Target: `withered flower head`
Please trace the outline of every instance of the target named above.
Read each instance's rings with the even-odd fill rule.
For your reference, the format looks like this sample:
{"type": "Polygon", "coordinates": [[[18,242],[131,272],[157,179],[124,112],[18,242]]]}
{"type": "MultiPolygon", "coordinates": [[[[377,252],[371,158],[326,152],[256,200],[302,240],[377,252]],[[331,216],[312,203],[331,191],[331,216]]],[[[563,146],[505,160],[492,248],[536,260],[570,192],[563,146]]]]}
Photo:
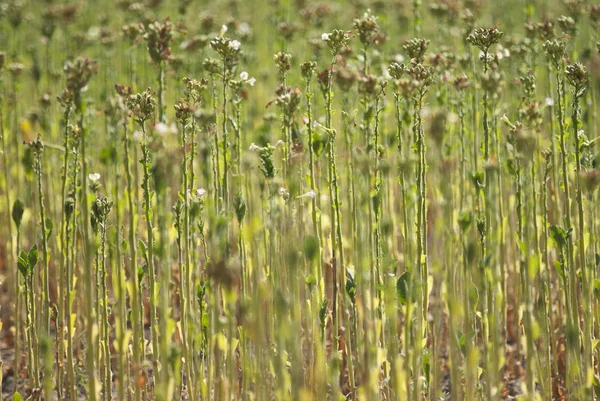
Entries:
{"type": "Polygon", "coordinates": [[[434,76],[431,67],[426,67],[419,63],[414,59],[412,59],[407,71],[412,80],[415,87],[422,91],[426,91],[434,82],[434,76]]]}
{"type": "Polygon", "coordinates": [[[388,71],[390,75],[393,79],[399,80],[404,74],[407,70],[406,64],[402,63],[392,62],[388,68],[388,71]]]}
{"type": "Polygon", "coordinates": [[[186,87],[186,95],[193,100],[194,103],[200,103],[202,97],[202,93],[207,86],[208,82],[205,78],[200,79],[200,81],[186,77],[183,80],[186,87]]]}
{"type": "Polygon", "coordinates": [[[172,39],[172,33],[173,25],[168,17],[162,21],[153,21],[149,24],[147,26],[141,25],[140,29],[143,33],[143,37],[146,41],[150,57],[157,65],[165,61],[169,61],[171,57],[170,43],[172,39]]]}
{"type": "Polygon", "coordinates": [[[203,69],[207,72],[212,75],[220,73],[221,69],[220,62],[217,60],[213,58],[207,58],[202,62],[203,69]]]}
{"type": "Polygon", "coordinates": [[[291,61],[292,57],[291,54],[284,53],[282,52],[278,52],[278,53],[274,55],[274,61],[278,69],[281,76],[284,76],[291,68],[291,61]]]}
{"type": "Polygon", "coordinates": [[[98,64],[96,61],[80,57],[73,62],[69,61],[65,64],[64,68],[66,75],[66,85],[68,90],[72,92],[76,101],[78,101],[82,89],[86,87],[89,81],[98,71],[98,64]]]}
{"type": "Polygon", "coordinates": [[[123,35],[127,40],[133,44],[137,43],[140,39],[140,37],[143,33],[143,31],[140,26],[141,25],[135,24],[127,24],[129,25],[124,25],[121,29],[121,31],[123,35]]]}
{"type": "Polygon", "coordinates": [[[125,99],[128,99],[130,95],[131,95],[133,91],[131,87],[125,85],[119,84],[115,84],[115,89],[118,95],[125,99]]]}
{"type": "Polygon", "coordinates": [[[305,81],[310,81],[312,78],[316,70],[317,64],[315,61],[307,61],[303,63],[302,63],[300,67],[301,73],[302,76],[305,81]]]}
{"type": "Polygon", "coordinates": [[[535,75],[531,74],[529,74],[519,78],[519,82],[522,87],[524,91],[524,93],[527,98],[531,98],[535,95],[536,85],[536,80],[535,75]]]}
{"type": "Polygon", "coordinates": [[[548,40],[544,43],[543,48],[547,58],[553,64],[556,69],[559,69],[563,62],[566,55],[566,48],[565,44],[562,40],[556,39],[548,40]]]}
{"type": "Polygon", "coordinates": [[[360,77],[359,82],[359,93],[363,93],[369,96],[377,96],[382,93],[387,83],[382,77],[374,75],[368,75],[360,77]]]}
{"type": "Polygon", "coordinates": [[[559,27],[560,27],[564,34],[569,35],[575,35],[577,31],[576,23],[575,21],[572,17],[568,16],[561,16],[557,19],[557,23],[559,27]]]}
{"type": "Polygon", "coordinates": [[[564,4],[567,10],[568,15],[577,22],[582,15],[586,12],[586,3],[582,0],[563,0],[564,4]]]}
{"type": "Polygon", "coordinates": [[[543,40],[545,41],[554,39],[556,37],[556,33],[554,28],[554,24],[550,21],[547,21],[542,23],[538,23],[536,27],[537,27],[539,37],[543,40]]]}
{"type": "Polygon", "coordinates": [[[460,74],[454,78],[453,84],[456,89],[460,91],[466,89],[471,86],[471,82],[470,80],[466,74],[462,73],[463,74],[460,74]]]}
{"type": "Polygon", "coordinates": [[[57,99],[59,103],[62,107],[66,109],[72,107],[73,103],[73,94],[68,89],[64,89],[61,95],[57,96],[57,99]]]}
{"type": "Polygon", "coordinates": [[[24,65],[20,63],[13,62],[13,63],[8,64],[7,68],[13,77],[17,77],[20,76],[24,68],[24,65]]]}
{"type": "Polygon", "coordinates": [[[174,107],[176,114],[176,118],[180,121],[184,123],[191,117],[194,115],[194,107],[187,101],[183,99],[179,99],[177,103],[174,107]]]}
{"type": "Polygon", "coordinates": [[[337,55],[341,51],[348,47],[348,41],[352,38],[351,31],[344,31],[339,29],[335,29],[329,33],[322,33],[321,39],[328,44],[332,55],[337,55]]]}
{"type": "Polygon", "coordinates": [[[566,73],[565,73],[567,80],[572,87],[574,96],[577,98],[581,97],[586,92],[589,78],[589,72],[581,63],[577,62],[578,63],[569,64],[566,69],[566,73]]]}
{"type": "Polygon", "coordinates": [[[216,51],[221,57],[225,67],[229,72],[234,68],[238,61],[240,54],[241,50],[240,49],[241,45],[239,41],[229,38],[220,36],[212,39],[210,43],[212,49],[216,51]]]}
{"type": "Polygon", "coordinates": [[[366,11],[362,18],[358,18],[354,20],[354,27],[358,34],[359,39],[365,48],[373,43],[374,43],[379,34],[380,29],[377,22],[377,18],[368,11],[366,11]]]}
{"type": "Polygon", "coordinates": [[[156,105],[156,100],[150,88],[145,91],[134,95],[130,95],[127,104],[128,109],[131,116],[141,125],[146,121],[153,118],[156,105]]]}
{"type": "Polygon", "coordinates": [[[414,38],[415,39],[406,40],[404,43],[403,48],[410,59],[415,59],[419,61],[422,61],[425,54],[428,48],[430,41],[426,39],[414,38]]]}
{"type": "Polygon", "coordinates": [[[478,28],[474,29],[472,33],[467,37],[467,42],[477,47],[486,54],[489,49],[493,44],[497,44],[504,33],[500,31],[495,27],[491,28],[478,28]]]}
{"type": "Polygon", "coordinates": [[[8,19],[10,24],[14,28],[12,29],[17,29],[21,24],[23,20],[26,6],[26,2],[23,0],[15,0],[13,1],[9,1],[8,4],[3,5],[4,12],[8,19]]]}
{"type": "Polygon", "coordinates": [[[285,23],[280,23],[277,28],[280,35],[287,41],[291,41],[294,35],[298,30],[299,28],[298,24],[294,23],[289,23],[283,22],[285,23]]]}

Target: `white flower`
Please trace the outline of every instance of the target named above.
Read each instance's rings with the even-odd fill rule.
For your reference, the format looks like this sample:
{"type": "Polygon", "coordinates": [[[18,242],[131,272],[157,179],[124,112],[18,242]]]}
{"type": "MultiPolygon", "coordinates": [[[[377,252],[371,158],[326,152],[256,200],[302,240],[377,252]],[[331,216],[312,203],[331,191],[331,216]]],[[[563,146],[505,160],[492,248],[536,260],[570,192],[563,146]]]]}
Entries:
{"type": "Polygon", "coordinates": [[[156,124],[155,127],[156,132],[160,135],[165,135],[169,132],[169,128],[166,123],[160,122],[156,124]]]}
{"type": "Polygon", "coordinates": [[[316,196],[316,192],[314,190],[310,190],[310,191],[302,195],[300,195],[296,198],[309,198],[314,199],[316,196]]]}
{"type": "Polygon", "coordinates": [[[200,188],[196,191],[196,195],[199,199],[200,198],[204,197],[207,193],[207,192],[204,188],[200,188]]]}
{"type": "Polygon", "coordinates": [[[253,77],[249,79],[248,78],[247,82],[250,86],[254,86],[255,82],[256,84],[256,79],[253,77]]]}
{"type": "Polygon", "coordinates": [[[278,191],[278,194],[283,197],[288,196],[286,195],[290,195],[289,194],[285,188],[284,187],[280,187],[278,191]]]}
{"type": "Polygon", "coordinates": [[[101,176],[99,173],[92,173],[88,175],[89,180],[93,182],[96,182],[100,180],[101,176]]]}
{"type": "Polygon", "coordinates": [[[329,40],[329,36],[328,33],[324,33],[321,35],[321,39],[324,41],[328,41],[329,40]]]}
{"type": "Polygon", "coordinates": [[[246,81],[248,80],[249,76],[248,72],[244,71],[240,73],[240,76],[241,80],[246,81]]]}
{"type": "Polygon", "coordinates": [[[221,33],[223,34],[227,32],[228,31],[228,27],[226,25],[222,25],[221,29],[221,33]]]}
{"type": "Polygon", "coordinates": [[[142,141],[143,137],[143,133],[141,131],[137,130],[135,132],[134,130],[132,137],[134,141],[138,141],[138,142],[142,141]]]}
{"type": "Polygon", "coordinates": [[[281,140],[278,140],[275,144],[274,148],[275,146],[275,148],[282,147],[286,144],[281,140]]]}
{"type": "Polygon", "coordinates": [[[237,29],[237,31],[241,33],[248,34],[250,33],[250,28],[249,24],[245,22],[241,22],[238,26],[237,29]]]}
{"type": "Polygon", "coordinates": [[[554,106],[554,102],[553,98],[549,97],[548,96],[545,100],[545,104],[550,107],[553,107],[554,106]]]}
{"type": "Polygon", "coordinates": [[[249,148],[250,151],[254,151],[259,150],[262,148],[254,143],[252,143],[249,148]]]}
{"type": "Polygon", "coordinates": [[[233,40],[229,42],[229,47],[230,47],[234,50],[239,50],[241,43],[237,40],[233,40]]]}
{"type": "Polygon", "coordinates": [[[100,36],[101,31],[99,27],[91,27],[87,32],[87,38],[92,41],[96,39],[100,36]]]}
{"type": "Polygon", "coordinates": [[[399,62],[399,64],[404,62],[405,58],[400,54],[396,54],[394,57],[394,59],[398,64],[399,62]]]}
{"type": "Polygon", "coordinates": [[[387,68],[383,68],[383,78],[388,81],[392,79],[391,75],[390,75],[388,70],[387,68]]]}

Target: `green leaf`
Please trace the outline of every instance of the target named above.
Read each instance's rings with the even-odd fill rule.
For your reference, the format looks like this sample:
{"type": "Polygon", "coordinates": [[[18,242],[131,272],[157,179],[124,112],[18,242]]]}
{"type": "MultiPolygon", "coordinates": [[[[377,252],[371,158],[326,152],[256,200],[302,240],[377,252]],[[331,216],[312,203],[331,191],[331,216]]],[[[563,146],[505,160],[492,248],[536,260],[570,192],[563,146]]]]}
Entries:
{"type": "Polygon", "coordinates": [[[317,238],[314,236],[307,236],[304,241],[304,253],[309,261],[314,261],[318,256],[319,244],[317,238]]]}
{"type": "Polygon", "coordinates": [[[29,267],[30,271],[33,272],[34,268],[38,261],[38,253],[37,244],[34,244],[31,248],[28,253],[28,257],[29,267]]]}
{"type": "Polygon", "coordinates": [[[471,284],[468,291],[468,295],[471,302],[471,304],[474,310],[477,308],[479,295],[478,290],[474,283],[471,282],[471,284]]]}
{"type": "Polygon", "coordinates": [[[593,289],[596,294],[600,293],[600,280],[596,279],[594,279],[593,285],[593,289]]]}
{"type": "Polygon", "coordinates": [[[466,349],[467,341],[472,344],[475,340],[475,332],[476,331],[472,330],[467,333],[458,333],[460,334],[459,339],[459,345],[464,356],[465,354],[466,356],[466,349]]]}
{"type": "Polygon", "coordinates": [[[430,358],[429,351],[426,347],[423,353],[423,365],[422,367],[424,376],[428,379],[429,379],[431,368],[430,358]]]}
{"type": "Polygon", "coordinates": [[[146,275],[148,270],[148,268],[147,264],[144,264],[144,265],[138,268],[138,283],[141,283],[146,275]]]}
{"type": "Polygon", "coordinates": [[[565,277],[564,266],[562,262],[558,260],[554,260],[554,266],[560,279],[564,281],[565,277]]]}
{"type": "Polygon", "coordinates": [[[12,219],[19,230],[21,224],[23,213],[24,215],[24,205],[22,201],[18,199],[14,202],[12,210],[12,219]]]}
{"type": "Polygon", "coordinates": [[[47,218],[46,218],[45,222],[46,226],[46,239],[49,239],[51,234],[53,230],[53,224],[51,219],[47,218]]]}
{"type": "Polygon", "coordinates": [[[551,238],[559,248],[563,248],[566,245],[568,234],[562,227],[555,225],[551,225],[550,228],[550,236],[551,238]]]}
{"type": "Polygon", "coordinates": [[[483,190],[485,186],[485,176],[484,172],[480,171],[476,172],[471,173],[471,180],[476,189],[479,191],[483,190]]]}
{"type": "Polygon", "coordinates": [[[597,375],[595,375],[593,379],[593,382],[594,392],[597,397],[600,396],[600,377],[597,375]]]}
{"type": "Polygon", "coordinates": [[[29,274],[29,265],[28,254],[24,251],[22,251],[18,258],[17,264],[18,266],[19,271],[20,271],[24,278],[27,278],[29,274]]]}
{"type": "Polygon", "coordinates": [[[147,260],[147,252],[148,250],[146,245],[144,241],[140,239],[138,241],[138,248],[141,250],[143,258],[146,260],[147,260]]]}
{"type": "Polygon", "coordinates": [[[22,401],[23,399],[19,392],[15,392],[13,396],[13,401],[22,401]]]}
{"type": "Polygon", "coordinates": [[[356,301],[356,289],[354,279],[350,276],[347,277],[345,288],[346,291],[353,305],[356,301]]]}
{"type": "Polygon", "coordinates": [[[411,298],[410,287],[411,289],[411,279],[409,271],[405,271],[398,279],[396,285],[396,289],[397,295],[399,300],[402,305],[406,305],[410,302],[411,298]]]}
{"type": "Polygon", "coordinates": [[[325,322],[327,314],[328,303],[329,303],[328,299],[324,299],[319,310],[319,318],[321,325],[321,327],[323,330],[325,326],[325,322]]]}
{"type": "Polygon", "coordinates": [[[473,220],[473,216],[472,212],[460,212],[458,220],[459,226],[462,232],[466,232],[471,225],[473,220]]]}

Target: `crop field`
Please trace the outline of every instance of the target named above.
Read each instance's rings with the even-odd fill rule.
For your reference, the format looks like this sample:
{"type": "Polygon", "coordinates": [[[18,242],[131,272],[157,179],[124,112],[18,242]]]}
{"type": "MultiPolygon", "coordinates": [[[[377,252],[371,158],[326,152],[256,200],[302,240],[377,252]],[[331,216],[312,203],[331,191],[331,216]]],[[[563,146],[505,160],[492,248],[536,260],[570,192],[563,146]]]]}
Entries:
{"type": "Polygon", "coordinates": [[[76,0],[0,0],[0,392],[2,400],[190,401],[600,401],[600,202],[600,4],[593,0],[76,0]]]}

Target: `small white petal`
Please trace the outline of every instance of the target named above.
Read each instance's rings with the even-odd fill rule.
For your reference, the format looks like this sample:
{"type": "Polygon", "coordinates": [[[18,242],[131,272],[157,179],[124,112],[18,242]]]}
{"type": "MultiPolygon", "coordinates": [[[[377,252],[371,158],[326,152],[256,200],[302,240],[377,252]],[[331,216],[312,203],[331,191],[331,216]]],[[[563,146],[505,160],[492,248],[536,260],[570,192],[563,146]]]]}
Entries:
{"type": "Polygon", "coordinates": [[[221,30],[222,33],[224,33],[228,31],[228,27],[226,25],[222,25],[221,30]]]}
{"type": "Polygon", "coordinates": [[[252,78],[248,79],[247,82],[250,86],[254,86],[256,82],[256,80],[253,76],[252,78]]]}
{"type": "Polygon", "coordinates": [[[306,197],[313,199],[316,197],[316,192],[314,190],[310,190],[310,191],[304,194],[297,197],[298,198],[308,198],[306,197]]]}
{"type": "Polygon", "coordinates": [[[168,133],[169,131],[169,127],[164,123],[160,122],[156,124],[155,127],[156,132],[160,135],[164,135],[168,133]]]}
{"type": "Polygon", "coordinates": [[[199,199],[200,198],[204,197],[207,193],[207,192],[204,188],[200,188],[196,191],[196,195],[199,199]]]}
{"type": "Polygon", "coordinates": [[[246,33],[246,34],[250,32],[250,28],[249,24],[245,22],[241,22],[238,26],[237,30],[241,33],[246,33]]]}
{"type": "Polygon", "coordinates": [[[324,33],[321,35],[321,39],[324,41],[325,41],[329,40],[329,36],[328,33],[324,33]]]}
{"type": "Polygon", "coordinates": [[[249,76],[248,72],[244,71],[240,73],[240,77],[243,81],[247,81],[249,77],[249,76]]]}
{"type": "Polygon", "coordinates": [[[89,180],[93,182],[96,182],[100,180],[101,176],[99,173],[92,173],[88,175],[89,180]]]}
{"type": "Polygon", "coordinates": [[[553,107],[554,106],[554,102],[553,98],[549,97],[548,96],[545,100],[545,104],[550,107],[553,107]]]}
{"type": "Polygon", "coordinates": [[[241,43],[237,40],[234,40],[229,42],[229,46],[234,50],[238,50],[240,47],[241,43]]]}
{"type": "Polygon", "coordinates": [[[135,131],[134,131],[132,136],[134,141],[141,141],[143,138],[143,133],[141,131],[137,130],[135,131]]]}
{"type": "Polygon", "coordinates": [[[257,144],[252,143],[249,148],[250,151],[260,150],[262,148],[256,145],[257,144]]]}

